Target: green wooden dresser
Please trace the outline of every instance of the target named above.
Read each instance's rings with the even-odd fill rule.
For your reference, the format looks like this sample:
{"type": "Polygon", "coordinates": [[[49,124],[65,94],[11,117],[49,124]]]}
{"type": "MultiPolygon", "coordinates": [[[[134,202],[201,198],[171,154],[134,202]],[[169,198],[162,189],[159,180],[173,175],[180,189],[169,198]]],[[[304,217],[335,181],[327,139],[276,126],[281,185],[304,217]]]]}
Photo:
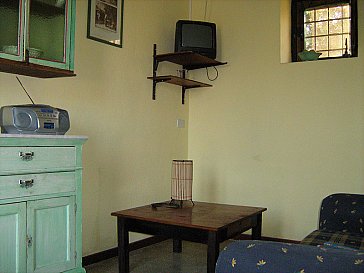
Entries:
{"type": "Polygon", "coordinates": [[[82,146],[88,137],[78,136],[50,136],[10,135],[0,134],[0,272],[13,273],[57,273],[61,272],[74,273],[85,273],[82,264],[82,146]]]}

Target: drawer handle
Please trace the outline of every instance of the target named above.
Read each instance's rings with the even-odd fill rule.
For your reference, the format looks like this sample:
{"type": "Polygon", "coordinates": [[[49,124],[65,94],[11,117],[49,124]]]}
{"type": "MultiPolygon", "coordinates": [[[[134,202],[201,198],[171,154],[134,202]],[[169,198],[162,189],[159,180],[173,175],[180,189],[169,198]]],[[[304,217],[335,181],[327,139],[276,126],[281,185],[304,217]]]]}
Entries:
{"type": "Polygon", "coordinates": [[[19,152],[19,156],[20,156],[22,160],[27,161],[29,161],[33,159],[34,153],[35,152],[19,152]]]}
{"type": "Polygon", "coordinates": [[[25,189],[32,187],[34,183],[34,179],[29,179],[31,180],[19,180],[19,184],[21,188],[27,188],[25,189]]]}

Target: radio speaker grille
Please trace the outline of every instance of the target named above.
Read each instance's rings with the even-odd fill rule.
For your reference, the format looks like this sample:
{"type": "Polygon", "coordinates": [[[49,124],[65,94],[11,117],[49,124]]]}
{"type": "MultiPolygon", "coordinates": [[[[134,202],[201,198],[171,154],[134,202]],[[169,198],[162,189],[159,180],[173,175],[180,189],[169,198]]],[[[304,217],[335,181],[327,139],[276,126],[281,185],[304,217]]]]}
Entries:
{"type": "Polygon", "coordinates": [[[37,123],[37,117],[35,112],[31,110],[27,109],[17,108],[13,108],[14,114],[13,112],[14,120],[14,124],[18,129],[23,130],[35,130],[38,128],[37,123]]]}

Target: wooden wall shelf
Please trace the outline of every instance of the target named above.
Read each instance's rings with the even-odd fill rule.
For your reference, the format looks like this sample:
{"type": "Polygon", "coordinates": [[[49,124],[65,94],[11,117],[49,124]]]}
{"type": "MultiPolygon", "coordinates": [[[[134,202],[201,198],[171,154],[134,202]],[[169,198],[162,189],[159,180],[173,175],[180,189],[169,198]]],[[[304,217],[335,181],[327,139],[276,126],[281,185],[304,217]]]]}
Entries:
{"type": "MultiPolygon", "coordinates": [[[[160,82],[164,82],[172,84],[181,86],[189,89],[193,88],[204,87],[211,87],[212,85],[196,81],[178,77],[176,76],[171,75],[167,75],[165,76],[158,76],[154,78],[155,81],[160,82]]],[[[149,77],[147,78],[153,80],[153,77],[149,77]]]]}
{"type": "Polygon", "coordinates": [[[162,54],[156,54],[156,44],[154,44],[153,53],[153,77],[147,77],[148,79],[153,80],[153,93],[152,97],[154,101],[156,98],[156,84],[162,82],[168,83],[180,86],[182,87],[182,104],[184,104],[185,98],[185,91],[188,89],[202,87],[212,87],[212,85],[187,79],[186,78],[185,70],[191,70],[198,69],[208,67],[213,67],[221,65],[228,64],[225,62],[221,62],[196,53],[190,51],[162,54]],[[162,76],[157,76],[157,71],[159,63],[165,61],[170,62],[176,64],[181,65],[183,68],[181,77],[174,76],[170,75],[162,76]]]}
{"type": "Polygon", "coordinates": [[[191,70],[220,65],[226,64],[226,62],[220,62],[202,55],[189,51],[184,51],[186,52],[181,52],[164,54],[156,55],[156,58],[158,62],[166,61],[181,65],[182,65],[184,69],[191,70]]]}

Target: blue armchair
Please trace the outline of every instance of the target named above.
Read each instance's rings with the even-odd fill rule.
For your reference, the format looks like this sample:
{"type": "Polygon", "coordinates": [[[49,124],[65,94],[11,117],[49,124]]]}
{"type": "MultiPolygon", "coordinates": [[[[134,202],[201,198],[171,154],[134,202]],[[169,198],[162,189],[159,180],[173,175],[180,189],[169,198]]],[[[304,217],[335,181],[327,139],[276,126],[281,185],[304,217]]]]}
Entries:
{"type": "Polygon", "coordinates": [[[289,273],[364,273],[364,195],[339,193],[328,196],[322,201],[320,212],[318,229],[309,234],[300,244],[291,244],[263,241],[237,241],[230,244],[220,253],[216,267],[216,273],[289,273]]]}
{"type": "Polygon", "coordinates": [[[318,229],[312,232],[302,240],[301,244],[318,245],[328,242],[337,245],[349,247],[364,251],[364,195],[358,194],[351,194],[339,193],[337,194],[333,194],[323,199],[321,204],[318,229]]]}

